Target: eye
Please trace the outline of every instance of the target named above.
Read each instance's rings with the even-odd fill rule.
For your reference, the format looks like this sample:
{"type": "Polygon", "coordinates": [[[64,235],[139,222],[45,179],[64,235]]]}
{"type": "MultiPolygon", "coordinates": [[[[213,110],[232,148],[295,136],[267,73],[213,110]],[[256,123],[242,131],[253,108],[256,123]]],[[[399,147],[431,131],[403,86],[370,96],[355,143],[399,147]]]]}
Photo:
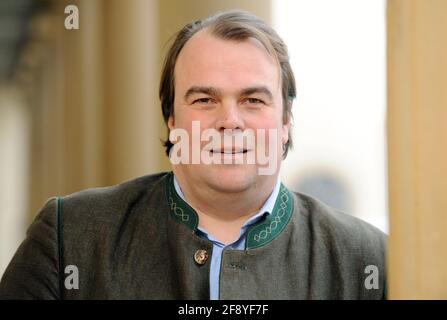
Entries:
{"type": "Polygon", "coordinates": [[[200,98],[195,100],[194,99],[193,104],[209,104],[213,103],[213,100],[210,98],[200,98]]]}
{"type": "Polygon", "coordinates": [[[264,101],[257,98],[246,98],[244,101],[244,103],[246,103],[250,105],[256,106],[257,105],[261,105],[265,104],[264,101]]]}

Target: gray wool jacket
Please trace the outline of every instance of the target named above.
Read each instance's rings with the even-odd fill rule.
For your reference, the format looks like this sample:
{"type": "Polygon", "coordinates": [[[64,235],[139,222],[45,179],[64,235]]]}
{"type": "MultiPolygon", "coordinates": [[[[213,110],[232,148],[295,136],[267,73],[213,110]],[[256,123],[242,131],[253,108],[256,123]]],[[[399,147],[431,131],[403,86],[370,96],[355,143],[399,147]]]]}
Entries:
{"type": "MultiPolygon", "coordinates": [[[[198,215],[175,192],[172,171],[146,176],[111,187],[91,189],[63,197],[52,198],[44,206],[28,230],[26,238],[20,246],[0,281],[0,299],[209,299],[209,281],[210,259],[197,260],[197,250],[205,250],[211,257],[212,243],[196,234],[198,215]],[[79,286],[73,286],[75,274],[79,286]]],[[[272,213],[249,228],[245,250],[223,250],[220,280],[220,299],[382,299],[386,297],[385,258],[386,235],[369,224],[349,215],[337,211],[306,195],[292,192],[282,185],[272,213]]]]}

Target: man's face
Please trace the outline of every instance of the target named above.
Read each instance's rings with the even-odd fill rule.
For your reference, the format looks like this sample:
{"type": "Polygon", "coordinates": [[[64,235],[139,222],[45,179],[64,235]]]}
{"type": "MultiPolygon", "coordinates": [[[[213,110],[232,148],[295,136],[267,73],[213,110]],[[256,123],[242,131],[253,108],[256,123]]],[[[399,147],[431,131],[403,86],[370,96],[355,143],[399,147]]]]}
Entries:
{"type": "MultiPolygon", "coordinates": [[[[175,68],[175,86],[174,115],[169,118],[168,125],[171,130],[178,128],[185,129],[192,138],[192,121],[199,121],[201,133],[206,129],[216,129],[223,138],[224,132],[241,133],[249,129],[259,135],[258,129],[264,129],[265,149],[268,154],[269,145],[275,145],[274,159],[276,170],[269,175],[259,175],[259,164],[213,164],[179,164],[174,166],[174,171],[182,174],[188,181],[213,188],[225,192],[241,192],[267,179],[276,180],[282,157],[282,145],[287,142],[289,125],[283,123],[282,101],[279,68],[275,60],[256,39],[248,39],[244,41],[222,40],[210,34],[208,30],[204,29],[195,34],[186,44],[178,57],[175,68]],[[273,142],[269,136],[269,129],[276,129],[277,135],[273,142]]],[[[220,150],[215,148],[211,152],[213,157],[230,158],[243,158],[245,163],[249,152],[257,153],[255,149],[259,147],[259,139],[256,139],[256,147],[250,148],[244,147],[242,152],[237,145],[233,150],[225,150],[223,143],[220,150]]],[[[201,140],[200,145],[202,149],[209,142],[201,140]]]]}

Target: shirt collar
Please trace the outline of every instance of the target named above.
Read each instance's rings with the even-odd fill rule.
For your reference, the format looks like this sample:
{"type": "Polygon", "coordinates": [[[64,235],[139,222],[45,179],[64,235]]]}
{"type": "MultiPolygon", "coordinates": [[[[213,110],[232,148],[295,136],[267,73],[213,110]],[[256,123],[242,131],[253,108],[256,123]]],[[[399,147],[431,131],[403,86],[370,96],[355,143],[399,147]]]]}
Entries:
{"type": "MultiPolygon", "coordinates": [[[[281,184],[280,176],[279,174],[277,180],[272,192],[261,208],[256,214],[251,217],[244,223],[243,227],[246,227],[255,223],[261,219],[265,214],[270,215],[273,211],[274,206],[279,193],[281,184]]],[[[187,203],[189,204],[185,198],[180,186],[175,176],[175,174],[173,179],[175,190],[180,197],[187,203]]]]}
{"type": "MultiPolygon", "coordinates": [[[[281,182],[272,211],[263,215],[261,210],[257,213],[261,212],[260,216],[251,218],[245,223],[251,225],[241,228],[241,234],[246,235],[241,238],[245,242],[242,246],[246,249],[255,249],[267,245],[281,234],[288,224],[294,211],[294,194],[286,188],[281,182]],[[257,217],[259,220],[255,221],[257,217]]],[[[183,225],[189,229],[198,232],[199,218],[196,212],[179,194],[176,190],[174,183],[174,175],[172,171],[166,174],[164,178],[164,185],[166,201],[169,208],[169,215],[172,220],[183,225]]],[[[271,197],[274,199],[275,195],[271,197]]]]}
{"type": "MultiPolygon", "coordinates": [[[[278,178],[272,192],[261,208],[256,214],[252,216],[245,222],[241,228],[240,233],[240,237],[228,246],[238,246],[238,243],[245,246],[245,241],[241,242],[242,237],[246,232],[249,226],[253,225],[264,217],[269,215],[273,212],[274,206],[280,190],[281,182],[278,174],[278,178]]],[[[197,228],[197,232],[211,241],[216,245],[224,247],[224,245],[215,239],[204,229],[198,226],[197,228]]],[[[179,184],[174,174],[173,181],[175,190],[182,200],[189,204],[186,200],[179,184]]]]}

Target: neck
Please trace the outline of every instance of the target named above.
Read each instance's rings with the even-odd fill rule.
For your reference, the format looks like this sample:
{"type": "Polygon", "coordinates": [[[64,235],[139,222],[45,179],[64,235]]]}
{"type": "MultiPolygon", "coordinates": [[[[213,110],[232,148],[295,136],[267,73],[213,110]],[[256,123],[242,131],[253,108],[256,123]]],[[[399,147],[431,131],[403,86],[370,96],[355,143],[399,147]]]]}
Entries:
{"type": "Polygon", "coordinates": [[[241,227],[247,220],[258,212],[271,194],[277,181],[277,175],[263,181],[256,182],[253,186],[241,192],[222,192],[212,188],[205,183],[201,184],[187,179],[181,172],[174,170],[175,175],[184,196],[189,205],[196,211],[199,217],[199,226],[216,239],[224,244],[228,244],[234,241],[239,237],[241,227]]]}

